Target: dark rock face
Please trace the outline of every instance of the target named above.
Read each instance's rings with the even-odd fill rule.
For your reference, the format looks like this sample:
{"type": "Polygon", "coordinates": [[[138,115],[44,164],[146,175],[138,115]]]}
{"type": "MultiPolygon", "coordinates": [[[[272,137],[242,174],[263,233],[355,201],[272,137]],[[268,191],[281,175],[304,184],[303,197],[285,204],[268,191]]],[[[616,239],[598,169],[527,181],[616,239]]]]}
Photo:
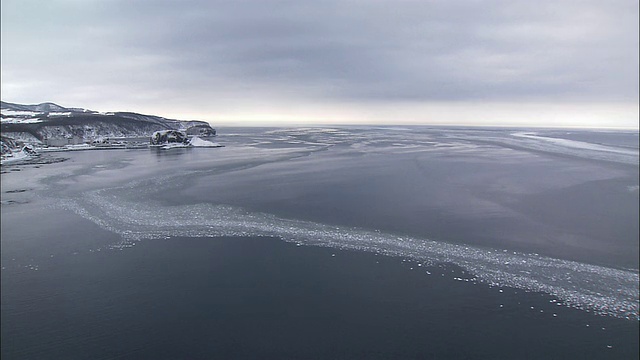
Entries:
{"type": "Polygon", "coordinates": [[[174,130],[165,130],[161,131],[157,131],[153,133],[150,139],[150,145],[162,145],[170,143],[177,143],[188,144],[189,140],[186,133],[182,131],[174,130]]]}
{"type": "Polygon", "coordinates": [[[22,147],[22,151],[26,154],[27,154],[31,156],[35,156],[39,154],[32,148],[34,147],[28,146],[30,145],[26,145],[22,147]]]}
{"type": "Polygon", "coordinates": [[[206,137],[209,136],[215,136],[217,131],[207,124],[202,124],[200,125],[196,125],[188,128],[187,131],[187,135],[191,135],[202,136],[206,137]]]}

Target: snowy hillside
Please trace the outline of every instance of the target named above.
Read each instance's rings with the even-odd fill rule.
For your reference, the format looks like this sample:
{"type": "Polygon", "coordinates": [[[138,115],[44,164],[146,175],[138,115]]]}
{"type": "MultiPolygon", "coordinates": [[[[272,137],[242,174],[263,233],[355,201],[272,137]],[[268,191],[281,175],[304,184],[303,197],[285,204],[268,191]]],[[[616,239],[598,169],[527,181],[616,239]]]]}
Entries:
{"type": "Polygon", "coordinates": [[[54,139],[77,139],[77,142],[87,142],[99,137],[146,137],[159,130],[180,130],[203,136],[211,136],[216,134],[215,130],[207,123],[203,121],[184,121],[169,119],[157,116],[140,114],[128,112],[109,112],[105,113],[79,108],[68,108],[52,103],[45,103],[34,105],[28,105],[0,102],[1,131],[3,136],[29,143],[45,143],[54,139]]]}

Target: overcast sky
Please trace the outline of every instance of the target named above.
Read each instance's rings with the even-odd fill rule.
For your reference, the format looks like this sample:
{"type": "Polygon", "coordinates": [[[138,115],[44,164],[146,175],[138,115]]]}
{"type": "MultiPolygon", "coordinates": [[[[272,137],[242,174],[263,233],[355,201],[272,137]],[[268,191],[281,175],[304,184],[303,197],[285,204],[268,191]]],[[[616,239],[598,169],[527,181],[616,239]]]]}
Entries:
{"type": "Polygon", "coordinates": [[[55,102],[61,105],[104,111],[133,111],[183,119],[201,119],[217,124],[335,123],[446,124],[627,127],[638,128],[639,65],[638,0],[414,1],[345,1],[299,0],[295,1],[127,0],[1,0],[1,61],[2,101],[25,103],[55,102]]]}

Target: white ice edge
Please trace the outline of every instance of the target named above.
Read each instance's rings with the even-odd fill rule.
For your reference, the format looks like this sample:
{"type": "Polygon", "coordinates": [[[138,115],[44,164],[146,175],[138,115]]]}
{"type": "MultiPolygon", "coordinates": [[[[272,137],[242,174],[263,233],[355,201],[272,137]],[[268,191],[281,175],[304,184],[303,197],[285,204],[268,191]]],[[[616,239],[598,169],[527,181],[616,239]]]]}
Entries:
{"type": "Polygon", "coordinates": [[[639,151],[638,150],[634,150],[618,148],[585,142],[559,138],[546,137],[537,135],[531,132],[518,132],[512,134],[513,136],[542,141],[569,148],[589,150],[614,153],[628,155],[638,155],[639,151]]]}
{"type": "Polygon", "coordinates": [[[127,247],[139,240],[172,237],[267,236],[281,238],[286,241],[307,245],[352,249],[410,258],[432,265],[441,262],[453,263],[473,273],[482,281],[490,284],[546,293],[557,297],[569,306],[588,310],[598,314],[630,319],[639,319],[638,288],[639,279],[637,271],[623,270],[530,254],[503,250],[484,249],[466,245],[453,244],[350,227],[339,227],[307,221],[279,218],[269,214],[248,212],[236,207],[203,203],[194,205],[166,206],[143,200],[133,201],[124,200],[128,196],[121,196],[121,192],[141,194],[147,186],[134,182],[120,188],[105,189],[86,192],[77,197],[61,200],[58,205],[121,236],[122,242],[114,247],[127,247]]]}

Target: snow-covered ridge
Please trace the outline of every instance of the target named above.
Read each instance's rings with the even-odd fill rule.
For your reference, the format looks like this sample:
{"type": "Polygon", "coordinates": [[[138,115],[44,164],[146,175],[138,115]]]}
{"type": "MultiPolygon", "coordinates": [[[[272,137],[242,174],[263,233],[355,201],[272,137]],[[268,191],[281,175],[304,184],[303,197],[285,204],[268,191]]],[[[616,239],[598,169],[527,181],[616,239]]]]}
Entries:
{"type": "Polygon", "coordinates": [[[129,112],[100,112],[79,108],[68,108],[52,103],[45,103],[34,105],[15,104],[2,101],[0,105],[0,125],[3,136],[11,138],[35,145],[49,145],[56,146],[86,144],[92,143],[96,138],[135,137],[149,137],[153,132],[161,130],[179,130],[184,131],[191,136],[214,136],[217,132],[206,121],[185,121],[129,112]]]}
{"type": "Polygon", "coordinates": [[[54,103],[48,102],[33,105],[29,105],[13,103],[2,101],[0,103],[0,108],[8,110],[18,111],[33,112],[39,113],[60,112],[94,112],[86,109],[78,108],[68,108],[58,105],[54,103]]]}

